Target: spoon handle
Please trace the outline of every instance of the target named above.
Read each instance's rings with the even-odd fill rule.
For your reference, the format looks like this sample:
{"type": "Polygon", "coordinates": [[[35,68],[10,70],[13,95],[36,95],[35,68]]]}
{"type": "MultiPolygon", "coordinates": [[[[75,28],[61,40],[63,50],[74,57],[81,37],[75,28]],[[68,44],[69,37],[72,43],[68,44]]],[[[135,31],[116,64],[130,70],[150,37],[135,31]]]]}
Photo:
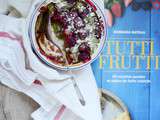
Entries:
{"type": "Polygon", "coordinates": [[[82,104],[84,107],[86,103],[82,94],[78,86],[74,77],[72,77],[72,82],[75,89],[77,95],[81,104],[82,104]]]}

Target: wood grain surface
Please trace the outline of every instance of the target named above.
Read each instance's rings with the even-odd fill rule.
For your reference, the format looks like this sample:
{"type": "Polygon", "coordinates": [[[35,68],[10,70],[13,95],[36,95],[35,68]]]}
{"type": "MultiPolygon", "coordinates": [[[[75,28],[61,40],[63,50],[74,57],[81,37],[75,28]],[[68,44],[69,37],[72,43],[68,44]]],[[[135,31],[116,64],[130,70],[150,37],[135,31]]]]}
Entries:
{"type": "Polygon", "coordinates": [[[23,94],[9,88],[1,84],[0,85],[0,120],[32,120],[30,116],[30,114],[38,108],[38,104],[32,100],[32,99],[23,94]]]}

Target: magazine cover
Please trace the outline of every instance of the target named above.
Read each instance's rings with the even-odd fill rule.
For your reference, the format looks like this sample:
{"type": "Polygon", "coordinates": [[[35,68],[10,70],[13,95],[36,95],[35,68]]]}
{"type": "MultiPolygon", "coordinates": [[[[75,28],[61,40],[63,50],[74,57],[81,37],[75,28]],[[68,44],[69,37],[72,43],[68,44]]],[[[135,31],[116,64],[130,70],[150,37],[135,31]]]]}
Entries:
{"type": "Polygon", "coordinates": [[[160,0],[0,0],[0,120],[159,120],[160,118],[160,83],[159,79],[160,73],[160,17],[160,0]]]}

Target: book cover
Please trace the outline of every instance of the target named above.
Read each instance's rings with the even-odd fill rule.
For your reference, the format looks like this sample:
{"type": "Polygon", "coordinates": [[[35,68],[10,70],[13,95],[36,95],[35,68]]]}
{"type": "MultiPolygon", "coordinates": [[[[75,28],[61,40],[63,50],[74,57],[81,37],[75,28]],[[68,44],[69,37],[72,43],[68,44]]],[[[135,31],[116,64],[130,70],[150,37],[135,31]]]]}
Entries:
{"type": "Polygon", "coordinates": [[[102,54],[97,61],[95,61],[92,65],[98,86],[103,89],[111,91],[113,93],[122,100],[127,107],[130,114],[132,120],[160,120],[160,92],[160,83],[159,79],[160,71],[159,72],[160,64],[159,66],[160,61],[159,57],[160,51],[160,40],[159,42],[160,34],[160,12],[159,8],[160,4],[158,0],[152,1],[140,0],[134,1],[106,0],[105,2],[106,12],[106,16],[108,16],[108,10],[111,15],[106,19],[110,22],[107,28],[107,35],[106,44],[102,54]],[[121,9],[117,8],[119,7],[114,4],[119,4],[121,7],[121,9]],[[114,9],[115,5],[118,11],[114,9]]]}

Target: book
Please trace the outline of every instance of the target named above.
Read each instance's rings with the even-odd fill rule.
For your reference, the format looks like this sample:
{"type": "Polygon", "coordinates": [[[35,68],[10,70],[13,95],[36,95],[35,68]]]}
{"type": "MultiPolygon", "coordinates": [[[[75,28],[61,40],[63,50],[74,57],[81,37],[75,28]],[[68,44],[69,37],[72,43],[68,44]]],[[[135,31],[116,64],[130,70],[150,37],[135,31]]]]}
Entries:
{"type": "MultiPolygon", "coordinates": [[[[107,27],[107,35],[105,47],[102,54],[100,56],[92,65],[93,71],[99,88],[108,90],[112,92],[121,99],[128,108],[130,115],[132,120],[159,120],[160,118],[159,114],[160,110],[160,79],[159,81],[160,75],[160,56],[159,58],[160,52],[160,10],[154,6],[155,4],[159,5],[157,1],[151,2],[152,6],[152,10],[145,10],[141,7],[136,12],[133,7],[133,2],[127,7],[123,9],[123,14],[119,17],[114,17],[114,25],[111,27],[107,27]]],[[[136,1],[142,6],[142,2],[147,2],[138,0],[140,1],[136,1]]],[[[111,11],[113,16],[113,9],[106,8],[111,11]]]]}

